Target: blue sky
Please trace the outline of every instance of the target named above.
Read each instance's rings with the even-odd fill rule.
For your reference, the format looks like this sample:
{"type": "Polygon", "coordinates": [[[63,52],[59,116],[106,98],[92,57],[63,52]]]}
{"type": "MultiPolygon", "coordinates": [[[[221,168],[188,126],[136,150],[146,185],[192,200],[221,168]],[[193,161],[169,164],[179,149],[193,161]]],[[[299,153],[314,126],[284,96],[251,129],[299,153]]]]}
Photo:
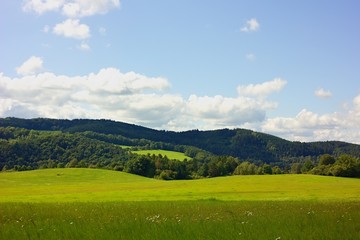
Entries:
{"type": "Polygon", "coordinates": [[[233,128],[247,128],[272,134],[291,140],[305,141],[342,140],[360,144],[360,53],[360,3],[355,0],[333,1],[229,1],[179,1],[163,0],[155,1],[133,0],[25,0],[21,1],[1,1],[0,9],[0,116],[71,118],[104,118],[133,123],[159,129],[175,130],[233,128]]]}

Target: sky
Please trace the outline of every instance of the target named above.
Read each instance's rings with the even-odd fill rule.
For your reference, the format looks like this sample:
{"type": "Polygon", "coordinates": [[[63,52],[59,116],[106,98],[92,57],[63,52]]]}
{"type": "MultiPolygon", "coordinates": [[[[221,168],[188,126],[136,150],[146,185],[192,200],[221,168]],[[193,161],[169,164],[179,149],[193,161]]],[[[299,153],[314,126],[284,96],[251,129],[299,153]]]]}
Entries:
{"type": "Polygon", "coordinates": [[[226,0],[222,1],[204,0],[154,0],[19,0],[9,1],[1,0],[0,8],[0,117],[16,117],[29,118],[42,117],[68,119],[83,118],[116,120],[158,129],[180,131],[195,129],[204,130],[228,128],[244,128],[275,135],[293,141],[322,141],[337,140],[360,144],[360,2],[356,0],[319,0],[315,1],[259,0],[226,0]]]}

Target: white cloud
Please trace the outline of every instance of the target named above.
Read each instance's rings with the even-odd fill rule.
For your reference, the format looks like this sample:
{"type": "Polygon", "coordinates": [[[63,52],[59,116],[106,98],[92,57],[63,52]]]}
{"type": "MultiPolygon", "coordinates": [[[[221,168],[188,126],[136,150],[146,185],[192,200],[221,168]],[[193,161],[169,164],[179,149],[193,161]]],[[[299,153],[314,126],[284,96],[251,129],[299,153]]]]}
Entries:
{"type": "Polygon", "coordinates": [[[257,31],[259,29],[260,25],[256,19],[254,18],[251,19],[247,21],[246,22],[245,26],[240,29],[241,32],[250,32],[257,31]]]}
{"type": "Polygon", "coordinates": [[[235,127],[248,122],[260,122],[265,119],[266,111],[272,109],[276,104],[270,103],[257,98],[247,98],[243,97],[229,98],[218,95],[213,97],[205,96],[201,97],[192,94],[186,102],[186,105],[184,110],[189,117],[189,121],[201,122],[203,128],[207,129],[223,127],[235,127]]]}
{"type": "MultiPolygon", "coordinates": [[[[23,0],[22,10],[28,12],[35,12],[39,14],[43,14],[47,12],[57,12],[69,18],[61,23],[56,24],[53,28],[53,33],[57,35],[63,36],[68,38],[81,39],[79,40],[90,38],[90,28],[88,25],[79,23],[79,19],[83,17],[96,15],[99,14],[105,14],[112,9],[120,7],[120,0],[23,0]]],[[[79,48],[82,50],[88,50],[89,46],[85,44],[81,44],[79,48]]],[[[50,27],[47,25],[41,30],[45,33],[49,33],[50,27]]],[[[106,29],[102,27],[99,31],[101,35],[106,35],[106,29]]]]}
{"type": "Polygon", "coordinates": [[[331,91],[327,90],[325,90],[322,88],[319,89],[314,92],[314,93],[316,97],[323,98],[328,98],[332,97],[332,95],[331,91]]]}
{"type": "Polygon", "coordinates": [[[265,119],[267,111],[276,108],[277,104],[255,96],[248,97],[240,96],[236,97],[212,96],[198,96],[194,94],[187,99],[177,94],[169,94],[165,92],[170,86],[169,81],[161,77],[149,77],[133,72],[124,73],[115,68],[105,68],[96,73],[91,73],[87,75],[70,77],[47,72],[41,74],[17,78],[9,78],[0,73],[0,100],[4,103],[0,111],[0,116],[36,117],[75,118],[107,118],[139,124],[157,128],[179,130],[186,130],[190,128],[207,129],[230,127],[235,127],[250,123],[259,123],[265,119]]]}
{"type": "Polygon", "coordinates": [[[57,12],[61,11],[65,16],[73,18],[77,18],[99,14],[103,14],[106,13],[112,9],[120,7],[120,0],[25,0],[23,4],[23,10],[29,12],[33,11],[39,14],[41,14],[54,11],[57,12]]]}
{"type": "Polygon", "coordinates": [[[86,43],[83,42],[77,47],[81,50],[86,51],[90,50],[90,46],[86,43]]]}
{"type": "Polygon", "coordinates": [[[303,109],[294,117],[277,117],[265,120],[260,129],[265,132],[280,136],[290,140],[303,141],[316,141],[337,140],[351,142],[360,144],[360,122],[357,120],[360,119],[360,109],[358,101],[360,99],[360,95],[353,99],[353,106],[349,109],[340,113],[335,112],[326,114],[319,114],[303,109]]]}
{"type": "Polygon", "coordinates": [[[78,19],[68,19],[58,24],[53,28],[53,32],[57,35],[60,35],[69,38],[81,39],[85,39],[90,37],[90,27],[85,24],[80,24],[78,19]]]}
{"type": "Polygon", "coordinates": [[[60,9],[63,5],[65,2],[65,0],[27,0],[23,2],[23,11],[24,11],[28,12],[33,11],[39,14],[42,14],[51,11],[56,11],[60,9]]]}
{"type": "Polygon", "coordinates": [[[263,97],[273,93],[273,92],[277,92],[283,89],[283,88],[286,84],[288,82],[284,80],[279,78],[277,78],[270,81],[259,84],[252,84],[244,86],[238,86],[237,90],[239,95],[250,96],[256,96],[263,97]]]}
{"type": "Polygon", "coordinates": [[[360,95],[356,96],[342,112],[336,113],[320,114],[304,109],[293,117],[277,117],[267,118],[267,113],[277,108],[277,103],[267,99],[267,95],[282,90],[287,81],[277,79],[259,84],[238,87],[239,96],[234,97],[218,96],[200,96],[193,94],[186,98],[176,94],[170,94],[166,91],[170,86],[169,81],[162,77],[150,77],[133,72],[124,73],[115,68],[105,68],[96,73],[92,73],[82,76],[71,76],[57,75],[47,72],[35,75],[31,74],[16,78],[10,78],[0,73],[0,117],[12,116],[29,118],[35,117],[70,118],[105,118],[133,123],[161,129],[176,130],[231,128],[242,127],[262,131],[292,140],[304,141],[327,140],[339,140],[360,143],[360,95]]]}
{"type": "Polygon", "coordinates": [[[104,14],[106,13],[113,8],[117,8],[121,5],[119,0],[94,0],[90,1],[82,0],[75,0],[73,1],[69,1],[63,5],[62,12],[63,10],[63,14],[69,17],[76,18],[87,16],[90,16],[98,14],[104,14]]]}
{"type": "Polygon", "coordinates": [[[34,56],[31,56],[29,59],[24,62],[21,66],[16,68],[16,70],[17,74],[25,76],[26,75],[33,75],[37,73],[43,69],[43,62],[42,58],[34,56]]]}

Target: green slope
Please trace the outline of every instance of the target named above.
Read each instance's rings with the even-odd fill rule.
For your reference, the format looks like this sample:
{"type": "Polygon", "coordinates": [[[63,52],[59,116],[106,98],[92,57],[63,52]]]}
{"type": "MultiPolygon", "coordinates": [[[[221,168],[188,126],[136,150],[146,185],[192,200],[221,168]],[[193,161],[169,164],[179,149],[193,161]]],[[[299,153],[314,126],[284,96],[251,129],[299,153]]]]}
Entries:
{"type": "Polygon", "coordinates": [[[168,159],[174,160],[178,160],[183,161],[184,159],[188,159],[189,160],[193,158],[187,156],[183,153],[174,151],[163,150],[157,149],[159,150],[142,150],[132,151],[132,153],[144,155],[149,155],[147,154],[154,155],[158,155],[167,156],[168,159]]]}
{"type": "Polygon", "coordinates": [[[258,201],[273,200],[318,200],[351,201],[360,200],[360,179],[355,179],[328,177],[308,175],[275,175],[253,176],[236,176],[196,180],[176,181],[164,181],[146,178],[121,172],[92,169],[48,169],[23,172],[9,172],[0,174],[0,202],[96,202],[135,201],[158,201],[215,199],[220,200],[254,200],[258,201]]]}
{"type": "Polygon", "coordinates": [[[207,131],[202,131],[194,130],[182,132],[162,131],[126,123],[107,120],[95,120],[83,119],[67,120],[39,118],[35,119],[0,118],[0,126],[11,126],[37,130],[60,130],[66,132],[84,132],[88,131],[98,133],[124,137],[123,142],[117,144],[130,144],[132,139],[145,139],[150,141],[166,143],[176,145],[182,145],[193,146],[207,151],[217,155],[229,155],[237,157],[241,159],[258,160],[266,162],[272,162],[281,161],[285,158],[308,156],[318,156],[326,153],[337,155],[344,153],[350,154],[354,156],[360,156],[360,145],[336,141],[305,143],[288,141],[271,135],[244,129],[226,129],[207,131]]]}

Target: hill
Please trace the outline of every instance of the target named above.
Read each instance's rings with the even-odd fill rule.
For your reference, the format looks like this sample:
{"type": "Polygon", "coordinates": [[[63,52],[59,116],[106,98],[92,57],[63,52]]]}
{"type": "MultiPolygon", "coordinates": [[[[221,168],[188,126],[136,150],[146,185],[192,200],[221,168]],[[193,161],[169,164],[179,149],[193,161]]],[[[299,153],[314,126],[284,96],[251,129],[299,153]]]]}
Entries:
{"type": "MultiPolygon", "coordinates": [[[[9,126],[35,130],[58,131],[73,133],[86,132],[109,135],[107,139],[102,135],[92,136],[98,139],[102,136],[100,140],[127,145],[139,145],[147,143],[152,150],[157,148],[149,145],[156,143],[160,145],[160,149],[169,150],[174,150],[174,145],[181,145],[192,146],[206,151],[216,155],[227,155],[256,162],[260,161],[269,163],[274,162],[292,161],[292,158],[307,157],[305,156],[317,157],[323,154],[328,154],[337,156],[344,153],[349,154],[353,156],[360,157],[360,145],[337,141],[317,142],[304,143],[302,142],[291,142],[272,135],[262,133],[244,129],[226,129],[206,131],[195,130],[180,132],[157,130],[131,124],[109,120],[93,120],[83,119],[67,120],[39,118],[35,119],[3,118],[0,121],[0,126],[5,127],[9,126]],[[142,142],[139,140],[148,140],[142,142]]],[[[194,157],[189,148],[187,156],[194,157]]]]}
{"type": "Polygon", "coordinates": [[[12,170],[18,171],[48,168],[102,168],[128,172],[148,177],[170,180],[175,179],[187,179],[233,175],[295,173],[312,173],[316,174],[352,177],[360,177],[360,145],[341,142],[317,142],[311,143],[291,142],[274,136],[245,129],[225,129],[209,131],[192,130],[183,132],[161,131],[125,123],[106,120],[85,120],[29,119],[5,118],[0,120],[0,167],[3,171],[12,170]],[[181,161],[172,160],[169,152],[178,152],[181,156],[181,161]],[[141,155],[135,154],[139,150],[150,154],[141,155]]]}

